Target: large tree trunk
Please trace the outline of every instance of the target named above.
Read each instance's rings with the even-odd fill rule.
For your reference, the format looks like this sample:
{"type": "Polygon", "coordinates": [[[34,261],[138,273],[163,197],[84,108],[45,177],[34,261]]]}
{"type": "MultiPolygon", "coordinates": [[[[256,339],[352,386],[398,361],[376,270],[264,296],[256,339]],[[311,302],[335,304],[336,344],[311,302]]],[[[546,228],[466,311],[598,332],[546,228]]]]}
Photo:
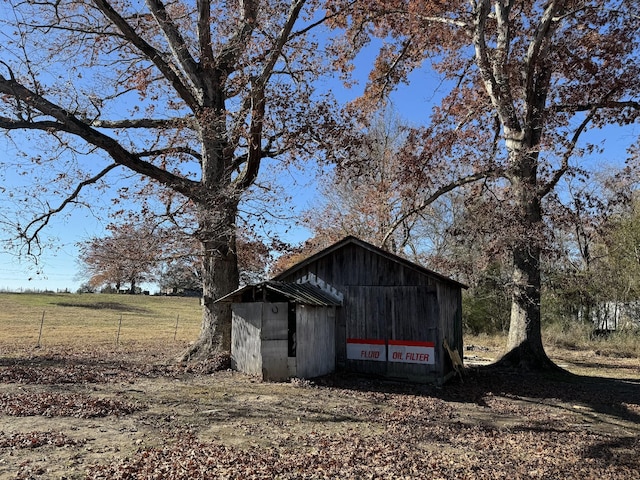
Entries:
{"type": "Polygon", "coordinates": [[[236,248],[236,232],[235,223],[237,212],[237,201],[227,198],[226,201],[216,202],[215,206],[210,206],[208,210],[203,210],[201,217],[200,239],[202,248],[203,298],[203,319],[199,339],[182,354],[182,361],[199,360],[204,360],[218,353],[231,351],[231,309],[229,303],[214,303],[217,299],[237,289],[239,282],[239,277],[236,248]]]}
{"type": "Polygon", "coordinates": [[[541,332],[541,314],[540,310],[541,290],[540,267],[540,247],[531,242],[517,245],[513,252],[512,301],[509,332],[506,352],[498,364],[514,367],[525,370],[537,370],[555,368],[554,364],[548,357],[543,347],[541,332]]]}
{"type": "Polygon", "coordinates": [[[544,232],[543,226],[541,200],[538,190],[537,167],[537,159],[535,155],[522,154],[518,157],[518,153],[525,150],[520,144],[513,153],[511,183],[514,200],[514,217],[515,227],[512,232],[512,254],[513,262],[512,285],[512,302],[509,331],[506,352],[502,358],[498,361],[498,365],[512,367],[523,370],[541,370],[558,368],[548,357],[543,347],[541,331],[541,278],[540,263],[544,232]]]}
{"type": "Polygon", "coordinates": [[[235,249],[223,244],[223,242],[212,240],[203,243],[203,316],[201,330],[198,340],[188,349],[184,356],[184,360],[203,360],[221,352],[230,351],[231,345],[231,308],[229,303],[215,303],[216,299],[236,289],[238,285],[238,273],[235,249]]]}

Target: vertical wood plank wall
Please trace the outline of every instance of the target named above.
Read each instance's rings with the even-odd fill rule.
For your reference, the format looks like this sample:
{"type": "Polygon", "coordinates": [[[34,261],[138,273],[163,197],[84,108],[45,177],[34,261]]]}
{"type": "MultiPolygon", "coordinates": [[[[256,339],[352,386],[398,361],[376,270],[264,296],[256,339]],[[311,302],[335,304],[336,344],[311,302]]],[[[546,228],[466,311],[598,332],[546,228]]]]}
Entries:
{"type": "Polygon", "coordinates": [[[236,370],[244,372],[253,375],[262,375],[261,331],[262,327],[262,303],[233,303],[232,308],[231,356],[231,367],[236,370]]]}
{"type": "Polygon", "coordinates": [[[317,307],[302,305],[298,305],[296,309],[296,319],[297,323],[296,334],[297,351],[296,360],[296,376],[300,378],[311,378],[330,373],[334,371],[336,358],[335,345],[335,307],[317,307]]]}
{"type": "Polygon", "coordinates": [[[231,366],[235,369],[253,375],[259,375],[265,380],[281,381],[288,379],[288,361],[287,357],[288,333],[287,302],[272,303],[250,302],[248,303],[233,303],[232,308],[231,366]]]}
{"type": "Polygon", "coordinates": [[[261,337],[262,371],[261,373],[264,380],[273,381],[282,381],[288,378],[288,302],[278,302],[276,303],[262,303],[262,326],[261,337]]]}
{"type": "Polygon", "coordinates": [[[409,378],[421,377],[426,380],[442,378],[452,371],[452,366],[442,346],[443,339],[447,338],[450,346],[458,350],[462,358],[461,295],[461,286],[436,275],[430,275],[424,269],[416,268],[354,244],[348,244],[277,279],[282,281],[295,282],[311,275],[344,293],[343,305],[336,310],[335,350],[337,365],[357,372],[409,378]],[[422,365],[352,360],[346,360],[346,338],[411,340],[435,342],[436,365],[422,365]]]}

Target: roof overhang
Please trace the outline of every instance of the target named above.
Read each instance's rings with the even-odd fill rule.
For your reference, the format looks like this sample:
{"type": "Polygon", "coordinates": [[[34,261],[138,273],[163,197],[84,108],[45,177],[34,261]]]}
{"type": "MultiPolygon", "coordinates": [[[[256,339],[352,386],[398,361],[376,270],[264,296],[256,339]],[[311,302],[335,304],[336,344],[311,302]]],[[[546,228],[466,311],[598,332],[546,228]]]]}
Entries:
{"type": "Polygon", "coordinates": [[[341,306],[343,302],[339,298],[315,285],[308,283],[294,283],[275,281],[267,281],[257,284],[244,286],[216,300],[215,303],[222,302],[237,303],[246,292],[253,291],[252,297],[257,301],[262,301],[266,293],[275,293],[283,296],[292,302],[306,305],[319,306],[341,306]]]}

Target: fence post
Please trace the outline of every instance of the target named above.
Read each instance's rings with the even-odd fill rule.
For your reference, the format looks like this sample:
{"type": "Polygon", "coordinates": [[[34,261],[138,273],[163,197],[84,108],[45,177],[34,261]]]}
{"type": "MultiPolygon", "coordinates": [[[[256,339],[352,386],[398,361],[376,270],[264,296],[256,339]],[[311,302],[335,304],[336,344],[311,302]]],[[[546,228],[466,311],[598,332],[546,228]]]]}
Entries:
{"type": "Polygon", "coordinates": [[[122,313],[119,318],[118,330],[117,332],[116,343],[116,347],[120,346],[119,345],[119,340],[121,328],[122,322],[122,313]]]}
{"type": "Polygon", "coordinates": [[[40,348],[41,346],[41,338],[43,329],[43,325],[45,316],[45,311],[43,311],[41,321],[39,330],[39,334],[37,343],[36,348],[40,348]]]}

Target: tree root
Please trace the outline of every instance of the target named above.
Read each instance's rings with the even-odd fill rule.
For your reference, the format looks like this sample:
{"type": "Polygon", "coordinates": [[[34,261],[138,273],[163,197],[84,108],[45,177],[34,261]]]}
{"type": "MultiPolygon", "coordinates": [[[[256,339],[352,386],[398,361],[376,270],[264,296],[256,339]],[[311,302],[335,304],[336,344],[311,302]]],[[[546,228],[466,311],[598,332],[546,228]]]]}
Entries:
{"type": "Polygon", "coordinates": [[[498,360],[487,368],[489,369],[526,372],[538,372],[569,373],[551,360],[543,350],[534,350],[524,344],[509,351],[498,360]]]}

